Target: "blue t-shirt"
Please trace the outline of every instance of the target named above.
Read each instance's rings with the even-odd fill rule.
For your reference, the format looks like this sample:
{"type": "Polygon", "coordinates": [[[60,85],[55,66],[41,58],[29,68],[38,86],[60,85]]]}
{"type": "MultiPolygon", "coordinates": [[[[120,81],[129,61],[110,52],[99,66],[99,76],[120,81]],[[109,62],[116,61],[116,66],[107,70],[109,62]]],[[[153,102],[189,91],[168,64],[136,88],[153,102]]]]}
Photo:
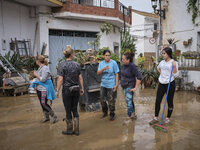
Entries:
{"type": "Polygon", "coordinates": [[[115,74],[119,72],[119,69],[117,63],[113,60],[111,58],[110,62],[106,63],[108,62],[105,62],[105,60],[100,62],[98,67],[98,71],[102,69],[107,66],[111,67],[107,70],[104,70],[102,73],[101,86],[107,88],[113,88],[116,84],[116,79],[115,74]]]}

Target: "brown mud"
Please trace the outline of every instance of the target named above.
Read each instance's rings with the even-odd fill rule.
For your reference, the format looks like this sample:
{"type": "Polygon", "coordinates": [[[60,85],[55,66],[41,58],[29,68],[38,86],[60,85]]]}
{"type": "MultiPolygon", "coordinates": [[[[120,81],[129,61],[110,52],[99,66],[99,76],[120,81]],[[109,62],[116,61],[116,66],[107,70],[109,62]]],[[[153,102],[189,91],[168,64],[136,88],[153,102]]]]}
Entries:
{"type": "Polygon", "coordinates": [[[3,150],[78,150],[135,150],[133,149],[143,150],[147,149],[152,150],[193,150],[200,149],[200,95],[186,91],[180,91],[175,93],[174,102],[174,109],[171,120],[171,124],[167,125],[168,132],[164,133],[155,129],[147,123],[154,117],[154,108],[156,89],[145,89],[137,91],[135,95],[135,104],[137,116],[137,119],[133,121],[126,121],[127,117],[125,98],[120,87],[118,90],[118,96],[116,106],[116,117],[115,121],[109,121],[109,117],[100,120],[101,115],[101,111],[93,112],[80,112],[80,136],[72,136],[62,135],[61,131],[66,129],[66,124],[61,120],[66,116],[61,97],[55,100],[52,107],[58,117],[59,121],[53,125],[49,122],[45,123],[39,123],[43,116],[42,117],[42,112],[37,96],[25,95],[14,97],[0,97],[0,149],[3,150]]]}

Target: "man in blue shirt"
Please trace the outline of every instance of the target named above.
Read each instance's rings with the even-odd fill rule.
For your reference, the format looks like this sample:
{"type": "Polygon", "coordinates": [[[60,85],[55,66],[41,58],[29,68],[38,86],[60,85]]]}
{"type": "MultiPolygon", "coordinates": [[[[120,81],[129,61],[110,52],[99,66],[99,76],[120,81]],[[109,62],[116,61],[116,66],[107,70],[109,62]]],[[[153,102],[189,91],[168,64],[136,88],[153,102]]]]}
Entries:
{"type": "Polygon", "coordinates": [[[99,64],[97,73],[98,75],[102,75],[101,84],[101,93],[100,91],[102,109],[103,113],[102,118],[106,117],[108,114],[108,109],[107,102],[108,102],[110,113],[110,119],[112,122],[115,118],[115,112],[114,114],[115,108],[115,101],[117,96],[117,92],[119,75],[118,76],[119,69],[117,64],[114,60],[110,59],[111,52],[108,50],[104,50],[103,54],[105,60],[101,61],[99,64]]]}

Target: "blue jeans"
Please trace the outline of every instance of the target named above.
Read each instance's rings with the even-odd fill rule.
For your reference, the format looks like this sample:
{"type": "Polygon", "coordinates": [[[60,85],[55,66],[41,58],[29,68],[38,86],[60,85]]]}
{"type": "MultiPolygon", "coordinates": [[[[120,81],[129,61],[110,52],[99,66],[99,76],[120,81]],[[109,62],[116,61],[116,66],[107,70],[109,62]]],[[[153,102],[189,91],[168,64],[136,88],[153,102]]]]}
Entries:
{"type": "Polygon", "coordinates": [[[135,107],[133,101],[133,92],[130,91],[131,88],[124,88],[123,90],[126,98],[127,108],[127,113],[130,118],[131,114],[135,112],[135,108],[134,110],[135,107]]]}

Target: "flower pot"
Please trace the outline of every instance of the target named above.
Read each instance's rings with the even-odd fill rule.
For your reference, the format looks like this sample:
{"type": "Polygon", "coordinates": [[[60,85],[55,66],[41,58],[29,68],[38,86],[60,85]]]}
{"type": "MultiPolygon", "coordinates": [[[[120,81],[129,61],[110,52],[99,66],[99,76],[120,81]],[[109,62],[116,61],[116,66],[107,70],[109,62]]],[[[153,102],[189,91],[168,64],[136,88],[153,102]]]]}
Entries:
{"type": "Polygon", "coordinates": [[[185,40],[183,43],[184,46],[187,46],[188,44],[187,40],[186,42],[185,40]]]}
{"type": "Polygon", "coordinates": [[[175,55],[178,56],[180,56],[180,51],[176,51],[175,55]]]}

